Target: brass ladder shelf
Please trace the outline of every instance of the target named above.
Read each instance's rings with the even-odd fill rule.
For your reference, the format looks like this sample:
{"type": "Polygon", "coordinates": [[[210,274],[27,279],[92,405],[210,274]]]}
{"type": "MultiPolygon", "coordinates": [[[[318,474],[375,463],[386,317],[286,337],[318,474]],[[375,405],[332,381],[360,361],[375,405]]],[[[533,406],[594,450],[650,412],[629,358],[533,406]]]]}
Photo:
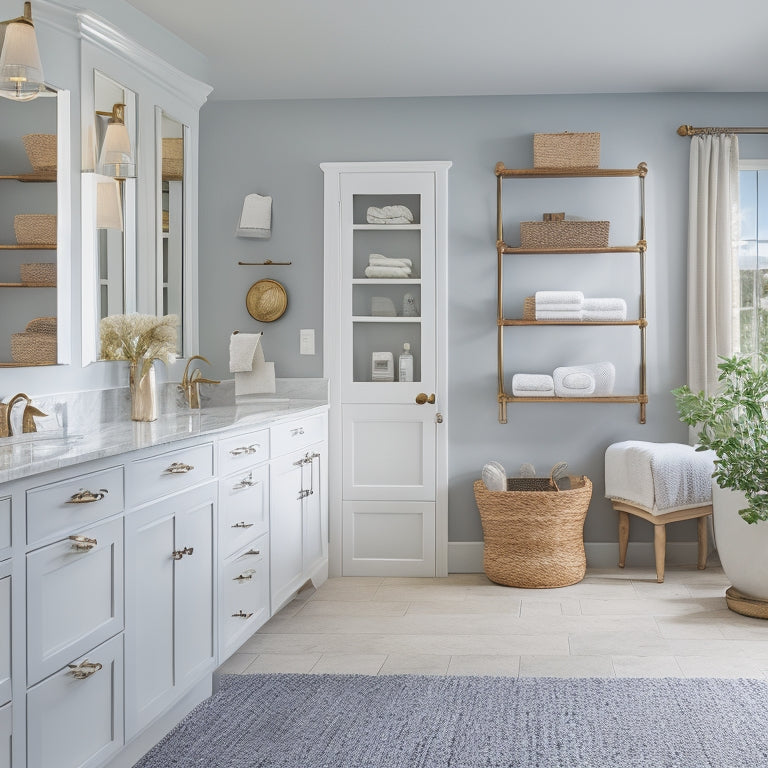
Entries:
{"type": "Polygon", "coordinates": [[[499,423],[507,424],[507,403],[560,403],[564,402],[615,403],[640,404],[639,423],[646,424],[646,407],[648,400],[646,378],[646,271],[645,192],[644,181],[647,174],[647,166],[644,162],[632,169],[564,168],[507,169],[501,161],[494,166],[497,183],[497,338],[499,423]],[[502,180],[507,179],[546,178],[591,178],[620,177],[638,177],[640,187],[640,237],[637,245],[590,248],[529,249],[509,246],[504,241],[502,217],[502,180]],[[588,397],[517,397],[506,393],[504,385],[504,366],[503,362],[504,328],[519,326],[633,326],[640,329],[640,356],[639,393],[635,395],[619,395],[588,397]],[[503,311],[503,256],[512,254],[527,255],[568,254],[580,254],[584,255],[634,253],[639,254],[640,286],[639,318],[635,320],[617,321],[543,321],[506,318],[503,311]]]}

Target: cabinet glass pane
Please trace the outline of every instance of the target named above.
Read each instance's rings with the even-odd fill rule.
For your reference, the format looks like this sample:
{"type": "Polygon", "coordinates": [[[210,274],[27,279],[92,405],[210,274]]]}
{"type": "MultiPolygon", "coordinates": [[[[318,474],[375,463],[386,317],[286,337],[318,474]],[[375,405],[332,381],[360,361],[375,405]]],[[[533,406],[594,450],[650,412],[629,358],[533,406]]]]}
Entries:
{"type": "Polygon", "coordinates": [[[398,357],[402,351],[404,342],[411,343],[410,351],[413,357],[413,382],[421,382],[421,323],[391,323],[375,322],[354,322],[353,327],[353,382],[373,382],[373,352],[389,352],[393,356],[392,377],[387,381],[398,381],[398,357]]]}

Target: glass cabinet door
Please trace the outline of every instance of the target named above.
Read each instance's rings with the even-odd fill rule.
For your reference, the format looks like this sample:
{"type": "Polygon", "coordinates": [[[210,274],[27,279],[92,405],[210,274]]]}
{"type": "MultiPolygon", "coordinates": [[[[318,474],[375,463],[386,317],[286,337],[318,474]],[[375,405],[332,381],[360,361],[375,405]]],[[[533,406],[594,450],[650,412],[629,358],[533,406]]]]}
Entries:
{"type": "Polygon", "coordinates": [[[342,388],[344,402],[412,403],[419,392],[435,392],[435,275],[434,178],[433,174],[361,173],[344,175],[341,186],[342,316],[342,388]],[[400,370],[399,359],[404,353],[412,359],[400,370]]]}

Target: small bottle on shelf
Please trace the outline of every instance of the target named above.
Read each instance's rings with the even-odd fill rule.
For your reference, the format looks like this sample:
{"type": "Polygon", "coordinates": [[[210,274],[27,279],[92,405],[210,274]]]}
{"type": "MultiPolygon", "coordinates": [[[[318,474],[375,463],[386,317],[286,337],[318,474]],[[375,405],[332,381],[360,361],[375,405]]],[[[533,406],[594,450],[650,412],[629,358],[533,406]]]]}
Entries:
{"type": "Polygon", "coordinates": [[[404,342],[403,347],[403,352],[399,355],[398,362],[398,380],[401,382],[413,382],[413,357],[410,351],[410,345],[408,342],[404,342]]]}

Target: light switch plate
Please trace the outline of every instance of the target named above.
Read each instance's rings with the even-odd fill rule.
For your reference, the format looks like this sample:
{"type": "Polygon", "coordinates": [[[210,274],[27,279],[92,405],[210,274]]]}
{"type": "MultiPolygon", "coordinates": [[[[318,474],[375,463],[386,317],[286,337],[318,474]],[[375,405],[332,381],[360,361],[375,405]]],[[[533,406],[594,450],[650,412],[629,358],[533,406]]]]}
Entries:
{"type": "Polygon", "coordinates": [[[300,329],[300,355],[315,355],[315,334],[314,329],[300,329]]]}

